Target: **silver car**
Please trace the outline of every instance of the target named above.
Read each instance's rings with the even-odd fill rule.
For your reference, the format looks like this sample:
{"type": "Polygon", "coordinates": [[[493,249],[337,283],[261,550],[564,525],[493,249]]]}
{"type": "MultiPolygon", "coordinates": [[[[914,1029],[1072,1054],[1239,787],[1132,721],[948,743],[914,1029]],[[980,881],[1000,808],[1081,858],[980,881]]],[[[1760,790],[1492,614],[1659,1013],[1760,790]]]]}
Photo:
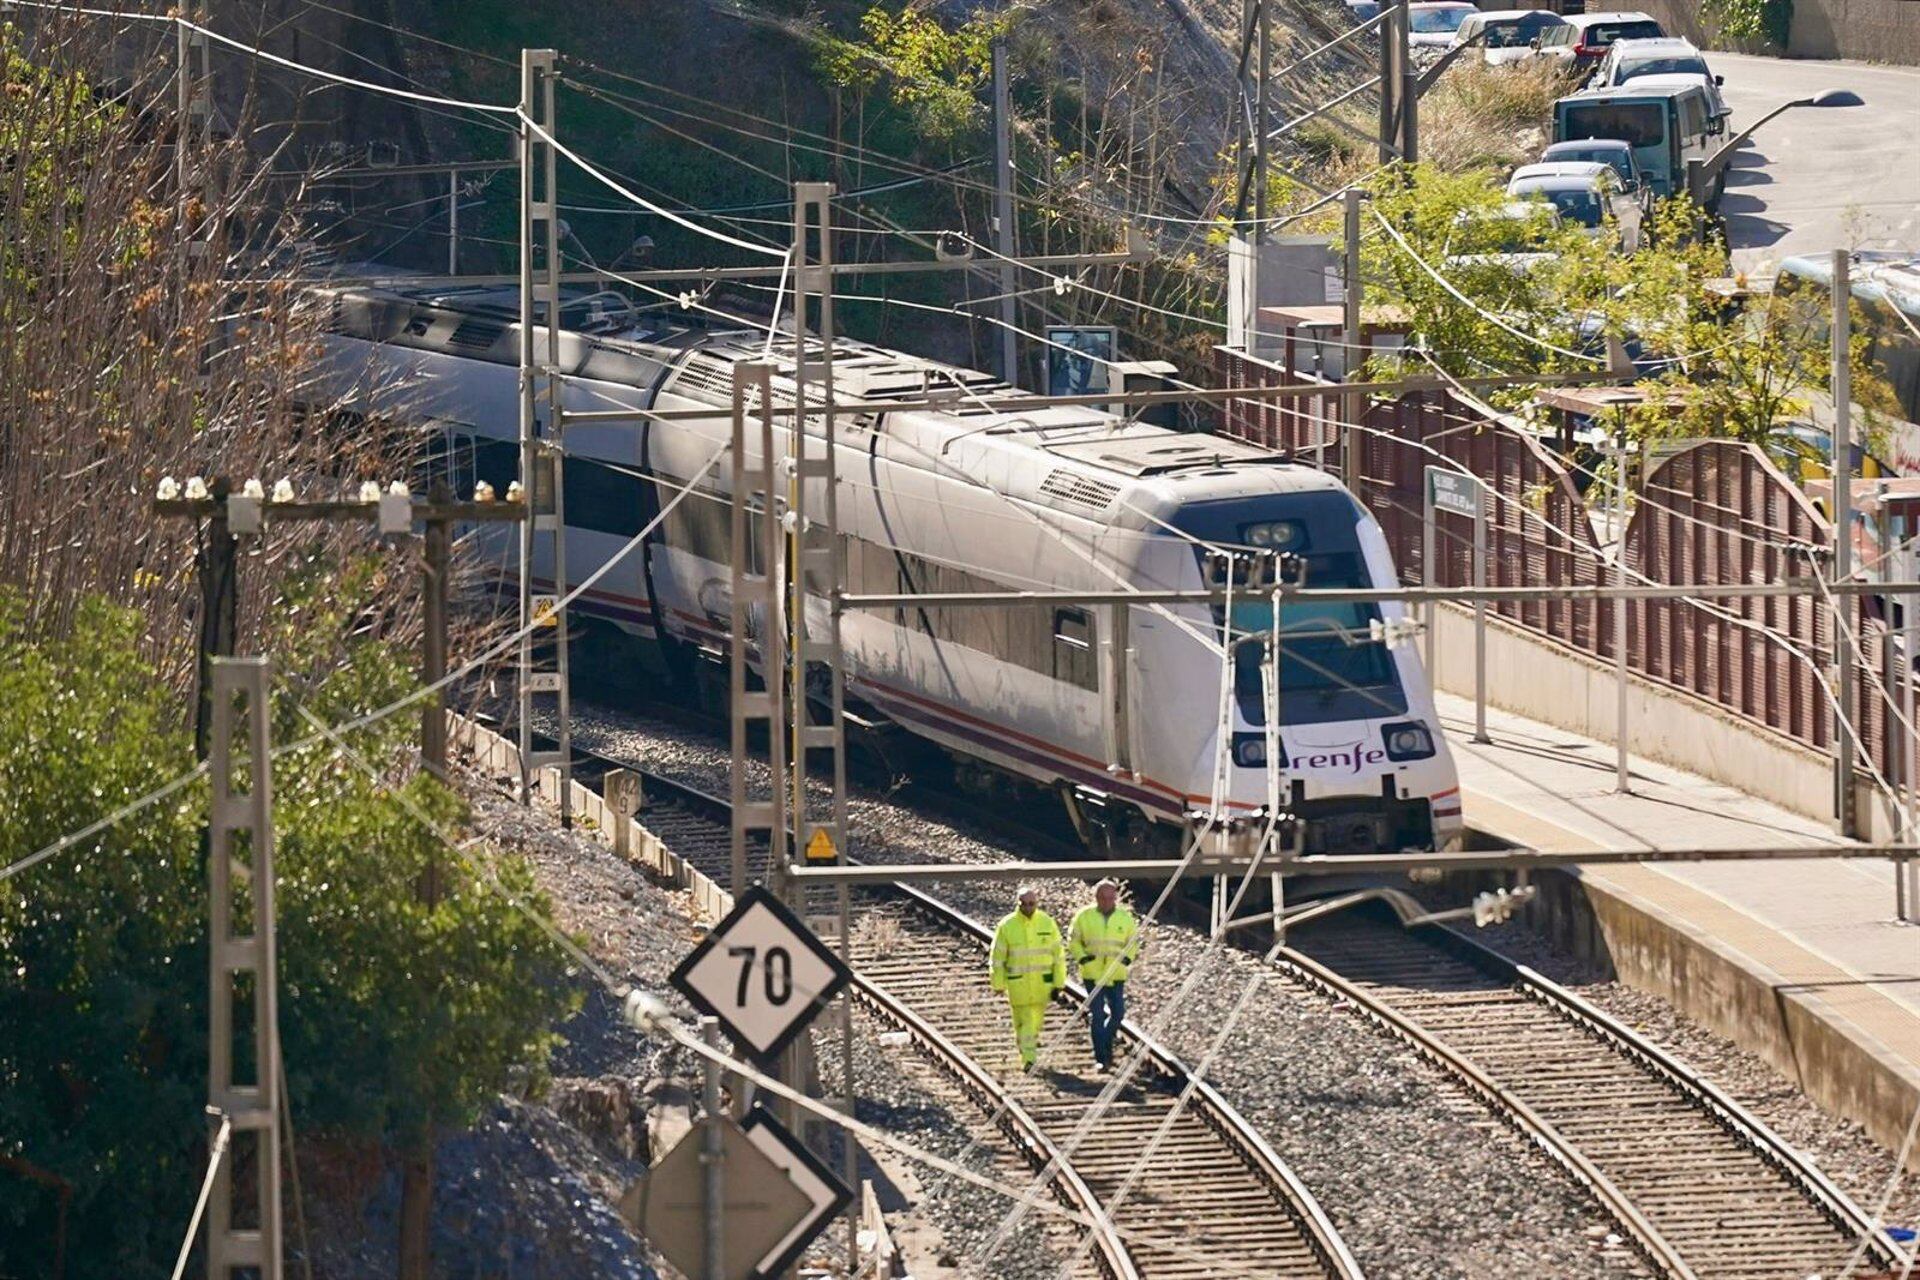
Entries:
{"type": "Polygon", "coordinates": [[[1598,161],[1553,161],[1521,166],[1508,181],[1507,195],[1518,200],[1544,199],[1552,204],[1560,222],[1582,226],[1593,236],[1617,235],[1622,246],[1630,251],[1639,247],[1642,232],[1643,212],[1638,196],[1628,193],[1612,165],[1598,161]]]}
{"type": "Polygon", "coordinates": [[[1712,73],[1701,51],[1688,40],[1676,38],[1655,39],[1620,39],[1610,46],[1587,87],[1595,89],[1617,86],[1644,77],[1662,76],[1661,83],[1677,82],[1666,78],[1683,77],[1700,87],[1707,97],[1711,116],[1722,121],[1731,113],[1720,92],[1724,77],[1712,73]]]}

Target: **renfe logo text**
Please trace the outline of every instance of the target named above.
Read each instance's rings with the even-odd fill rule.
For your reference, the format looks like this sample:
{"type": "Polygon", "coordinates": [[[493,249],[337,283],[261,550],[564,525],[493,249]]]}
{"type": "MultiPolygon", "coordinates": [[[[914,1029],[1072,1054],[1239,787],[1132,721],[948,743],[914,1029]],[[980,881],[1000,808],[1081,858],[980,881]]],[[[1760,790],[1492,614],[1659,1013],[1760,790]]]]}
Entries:
{"type": "Polygon", "coordinates": [[[1358,742],[1349,746],[1318,753],[1295,757],[1292,762],[1294,768],[1305,770],[1343,770],[1357,774],[1366,766],[1375,766],[1386,762],[1386,751],[1382,748],[1362,748],[1358,742]]]}

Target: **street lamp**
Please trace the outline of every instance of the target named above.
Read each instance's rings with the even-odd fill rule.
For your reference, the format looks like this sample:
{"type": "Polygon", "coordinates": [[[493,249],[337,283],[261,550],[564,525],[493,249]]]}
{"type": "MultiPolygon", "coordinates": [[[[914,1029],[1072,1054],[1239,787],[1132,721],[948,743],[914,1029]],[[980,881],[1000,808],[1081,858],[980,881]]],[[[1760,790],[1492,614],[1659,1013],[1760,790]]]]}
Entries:
{"type": "Polygon", "coordinates": [[[1689,159],[1687,163],[1687,193],[1696,203],[1704,205],[1709,182],[1730,162],[1733,153],[1761,127],[1785,111],[1805,107],[1852,107],[1864,105],[1864,101],[1854,92],[1844,89],[1828,89],[1817,94],[1788,101],[1768,112],[1720,148],[1710,157],[1689,159]]]}

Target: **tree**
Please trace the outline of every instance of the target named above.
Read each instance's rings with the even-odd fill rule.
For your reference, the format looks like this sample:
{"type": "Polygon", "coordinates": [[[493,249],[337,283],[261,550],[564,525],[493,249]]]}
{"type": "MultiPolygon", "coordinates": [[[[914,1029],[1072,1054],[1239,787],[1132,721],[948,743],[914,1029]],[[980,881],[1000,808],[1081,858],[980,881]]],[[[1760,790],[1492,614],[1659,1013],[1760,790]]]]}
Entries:
{"type": "MultiPolygon", "coordinates": [[[[555,1022],[573,1008],[561,959],[541,932],[485,883],[495,878],[541,912],[548,907],[523,864],[477,847],[456,858],[414,813],[459,830],[466,816],[459,797],[407,767],[414,716],[404,713],[359,730],[350,741],[381,775],[373,778],[325,744],[279,757],[275,770],[282,1035],[292,1104],[307,1133],[373,1141],[402,1154],[429,1150],[434,1134],[470,1123],[478,1108],[513,1079],[543,1072],[555,1022]],[[443,892],[429,907],[413,891],[428,863],[438,861],[443,892]]],[[[205,888],[196,856],[204,793],[149,809],[7,884],[0,915],[0,1151],[73,1185],[68,1275],[153,1274],[176,1249],[201,1169],[206,1027],[205,888]]],[[[33,639],[16,596],[0,595],[0,856],[10,862],[189,768],[192,748],[173,695],[141,656],[138,617],[95,600],[80,606],[73,631],[58,639],[33,639]]],[[[358,576],[315,574],[315,589],[284,630],[286,666],[308,674],[274,701],[275,737],[284,744],[313,734],[292,698],[329,723],[396,700],[413,686],[403,654],[377,639],[353,638],[362,603],[353,593],[320,597],[358,576]],[[337,667],[306,667],[302,660],[338,650],[337,667]]],[[[0,1166],[0,1273],[43,1274],[53,1225],[45,1207],[0,1166]]]]}

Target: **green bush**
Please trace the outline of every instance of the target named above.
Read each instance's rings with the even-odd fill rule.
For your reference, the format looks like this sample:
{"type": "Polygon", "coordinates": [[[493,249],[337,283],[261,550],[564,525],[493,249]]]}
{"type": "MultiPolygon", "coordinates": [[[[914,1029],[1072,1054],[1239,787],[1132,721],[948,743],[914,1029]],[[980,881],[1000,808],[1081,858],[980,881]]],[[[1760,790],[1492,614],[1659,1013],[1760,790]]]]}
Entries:
{"type": "Polygon", "coordinates": [[[1717,21],[1722,34],[1737,39],[1764,40],[1784,48],[1789,38],[1793,9],[1792,0],[1706,0],[1706,7],[1717,21]]]}
{"type": "MultiPolygon", "coordinates": [[[[177,1249],[204,1164],[207,1011],[206,892],[198,851],[206,794],[199,788],[152,807],[0,886],[0,1275],[44,1275],[51,1253],[53,1195],[21,1175],[30,1167],[72,1185],[67,1276],[154,1275],[177,1249]]],[[[401,795],[450,826],[463,819],[459,798],[423,777],[404,778],[402,753],[418,719],[409,711],[360,733],[353,744],[393,778],[380,783],[326,748],[287,754],[275,762],[281,1029],[293,1105],[304,1131],[407,1147],[434,1130],[462,1124],[515,1073],[543,1070],[554,1022],[572,1007],[559,958],[536,928],[490,891],[408,812],[401,795]],[[430,858],[441,861],[443,896],[431,910],[414,893],[430,858]]],[[[73,632],[57,640],[29,637],[16,595],[0,595],[0,863],[28,854],[191,767],[191,739],[177,698],[142,660],[138,617],[93,600],[81,606],[73,632]]],[[[378,641],[361,640],[302,690],[302,699],[329,722],[400,695],[410,686],[402,655],[378,641]]],[[[524,865],[475,849],[502,879],[544,908],[524,865]]],[[[277,741],[311,733],[283,696],[274,707],[277,741]]],[[[301,615],[306,635],[326,634],[331,618],[301,615]]]]}

